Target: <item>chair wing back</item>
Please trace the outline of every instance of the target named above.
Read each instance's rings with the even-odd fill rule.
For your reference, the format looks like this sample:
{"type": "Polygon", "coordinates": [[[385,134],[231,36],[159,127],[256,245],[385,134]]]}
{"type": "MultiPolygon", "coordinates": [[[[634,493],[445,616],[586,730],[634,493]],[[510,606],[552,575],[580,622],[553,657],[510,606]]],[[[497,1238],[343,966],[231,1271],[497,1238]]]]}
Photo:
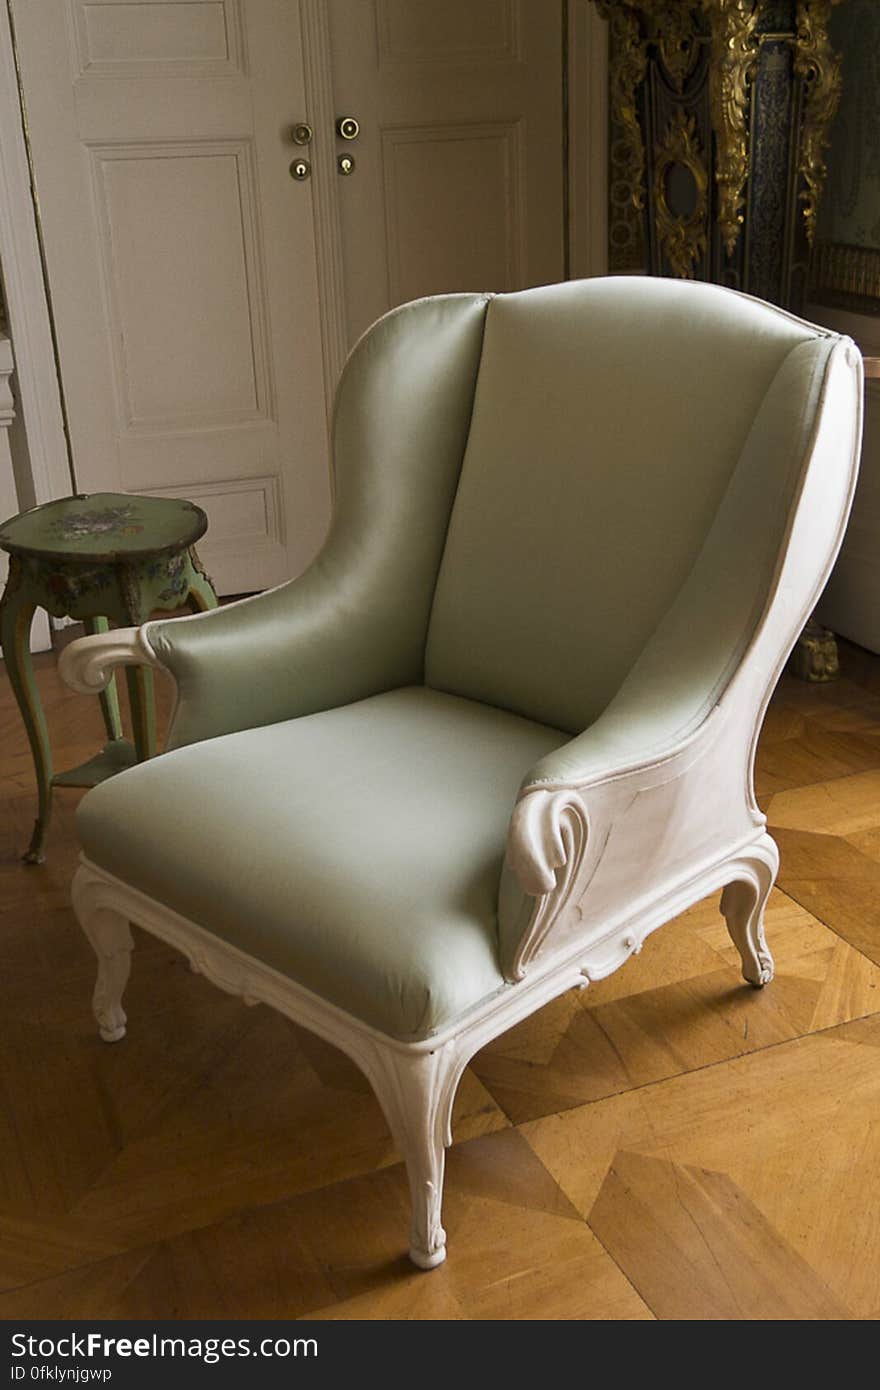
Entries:
{"type": "Polygon", "coordinates": [[[439,689],[481,700],[571,732],[588,727],[609,703],[671,609],[700,617],[708,632],[723,626],[725,652],[757,621],[780,549],[827,358],[837,339],[784,313],[716,286],[640,278],[619,278],[553,286],[495,298],[488,306],[472,421],[436,590],[426,650],[426,682],[439,689]],[[714,580],[716,556],[724,582],[714,580]]]}
{"type": "Polygon", "coordinates": [[[338,387],[334,423],[335,502],[331,530],[318,557],[299,578],[209,616],[150,624],[150,640],[158,657],[176,678],[178,701],[170,742],[174,747],[241,728],[264,725],[364,698],[383,690],[421,681],[427,628],[435,585],[470,422],[488,296],[461,293],[418,301],[387,314],[355,345],[338,387]]]}

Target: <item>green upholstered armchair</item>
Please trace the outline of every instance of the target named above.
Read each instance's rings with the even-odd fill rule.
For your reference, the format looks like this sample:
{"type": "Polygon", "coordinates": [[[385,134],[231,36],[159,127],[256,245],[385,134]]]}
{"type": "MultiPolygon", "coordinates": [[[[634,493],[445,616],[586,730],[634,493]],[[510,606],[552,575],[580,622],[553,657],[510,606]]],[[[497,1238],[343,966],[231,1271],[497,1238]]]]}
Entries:
{"type": "Polygon", "coordinates": [[[773,978],[761,917],[779,860],[752,791],[753,751],[767,699],[839,548],[853,489],[860,435],[861,361],[850,341],[735,292],[700,283],[614,277],[502,295],[455,294],[407,304],[379,321],[353,350],[339,387],[334,429],[335,517],[325,548],[305,575],[275,590],[211,613],[80,639],[63,653],[62,670],[75,689],[98,690],[116,663],[148,663],[172,674],[178,697],[167,752],[88,792],[77,815],[84,856],[72,890],[76,911],[100,961],[93,1006],[105,1041],[122,1038],[132,921],[182,950],[211,980],[251,1002],[264,1001],[346,1051],[371,1081],[408,1168],[413,1207],[410,1254],[425,1269],[445,1258],[440,1202],[453,1096],[466,1063],[482,1045],[556,996],[616,970],[657,927],[714,890],[751,985],[773,978]]]}

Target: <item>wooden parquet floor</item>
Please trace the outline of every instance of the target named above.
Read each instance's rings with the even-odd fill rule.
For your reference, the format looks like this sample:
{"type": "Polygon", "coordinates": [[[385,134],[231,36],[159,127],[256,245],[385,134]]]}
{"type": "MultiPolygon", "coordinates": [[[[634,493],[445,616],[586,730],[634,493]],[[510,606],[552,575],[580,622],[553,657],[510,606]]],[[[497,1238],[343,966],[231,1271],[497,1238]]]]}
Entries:
{"type": "MultiPolygon", "coordinates": [[[[880,659],[846,645],[842,681],[820,688],[784,678],[771,707],[760,745],[758,791],[783,855],[766,922],[778,978],[761,993],[744,986],[714,899],[700,905],[653,936],[640,956],[602,984],[558,1001],[484,1050],[466,1074],[458,1099],[445,1205],[450,1260],[432,1275],[416,1273],[403,1255],[409,1205],[403,1171],[370,1088],[344,1056],[262,1007],[247,1009],[190,972],[182,958],[140,933],[128,1001],[130,1036],[116,1048],[99,1043],[88,1007],[94,964],[67,902],[75,859],[74,792],[59,792],[47,863],[34,869],[18,862],[34,816],[30,760],[5,678],[0,674],[0,999],[0,1318],[634,1319],[874,1319],[880,1317],[880,659]]],[[[36,660],[59,766],[85,759],[102,741],[97,702],[63,691],[50,655],[36,660]]]]}

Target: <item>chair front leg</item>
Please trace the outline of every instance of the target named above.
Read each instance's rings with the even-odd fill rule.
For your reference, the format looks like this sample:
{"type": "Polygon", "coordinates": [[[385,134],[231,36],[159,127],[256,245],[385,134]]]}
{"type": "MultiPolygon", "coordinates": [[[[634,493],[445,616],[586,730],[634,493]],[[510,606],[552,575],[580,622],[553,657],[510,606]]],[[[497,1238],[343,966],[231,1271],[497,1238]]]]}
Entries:
{"type": "Polygon", "coordinates": [[[117,1042],[125,1036],[127,1018],[122,1005],[122,997],[130,974],[131,954],[134,944],[128,920],[116,911],[101,905],[90,890],[92,879],[81,867],[74,880],[72,895],[76,916],[98,959],[98,973],[92,1000],[93,1010],[102,1040],[106,1042],[117,1042]]]}
{"type": "Polygon", "coordinates": [[[432,1052],[419,1052],[377,1045],[369,1058],[358,1058],[375,1091],[406,1166],[412,1205],[409,1258],[421,1269],[433,1269],[446,1259],[446,1236],[441,1219],[446,1147],[451,1144],[451,1114],[455,1093],[464,1065],[452,1042],[432,1052]]]}

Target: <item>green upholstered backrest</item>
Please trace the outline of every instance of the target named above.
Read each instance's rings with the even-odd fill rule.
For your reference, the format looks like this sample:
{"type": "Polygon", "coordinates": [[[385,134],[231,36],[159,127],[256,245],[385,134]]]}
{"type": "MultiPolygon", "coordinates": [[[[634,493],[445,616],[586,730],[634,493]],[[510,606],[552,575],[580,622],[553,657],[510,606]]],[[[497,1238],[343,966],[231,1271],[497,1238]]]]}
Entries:
{"type": "Polygon", "coordinates": [[[333,523],[324,548],[304,575],[274,590],[205,616],[150,624],[151,644],[178,684],[172,746],[356,701],[385,690],[421,682],[575,733],[593,723],[643,653],[662,651],[671,629],[698,632],[710,692],[755,620],[769,583],[815,408],[816,375],[834,337],[769,307],[714,286],[641,278],[615,278],[563,284],[494,298],[476,294],[441,296],[403,306],[376,323],[353,350],[339,386],[334,431],[336,491],[333,523]]]}
{"type": "MultiPolygon", "coordinates": [[[[555,727],[574,732],[590,725],[612,698],[688,579],[733,478],[750,432],[783,363],[796,347],[818,337],[815,329],[757,302],[711,285],[624,277],[564,284],[497,297],[488,306],[472,420],[435,594],[426,650],[425,681],[434,688],[493,704],[555,727]]],[[[755,605],[753,584],[743,584],[743,622],[755,605]]],[[[761,465],[776,466],[771,453],[761,465]]],[[[736,534],[722,540],[736,547],[736,534]]]]}

